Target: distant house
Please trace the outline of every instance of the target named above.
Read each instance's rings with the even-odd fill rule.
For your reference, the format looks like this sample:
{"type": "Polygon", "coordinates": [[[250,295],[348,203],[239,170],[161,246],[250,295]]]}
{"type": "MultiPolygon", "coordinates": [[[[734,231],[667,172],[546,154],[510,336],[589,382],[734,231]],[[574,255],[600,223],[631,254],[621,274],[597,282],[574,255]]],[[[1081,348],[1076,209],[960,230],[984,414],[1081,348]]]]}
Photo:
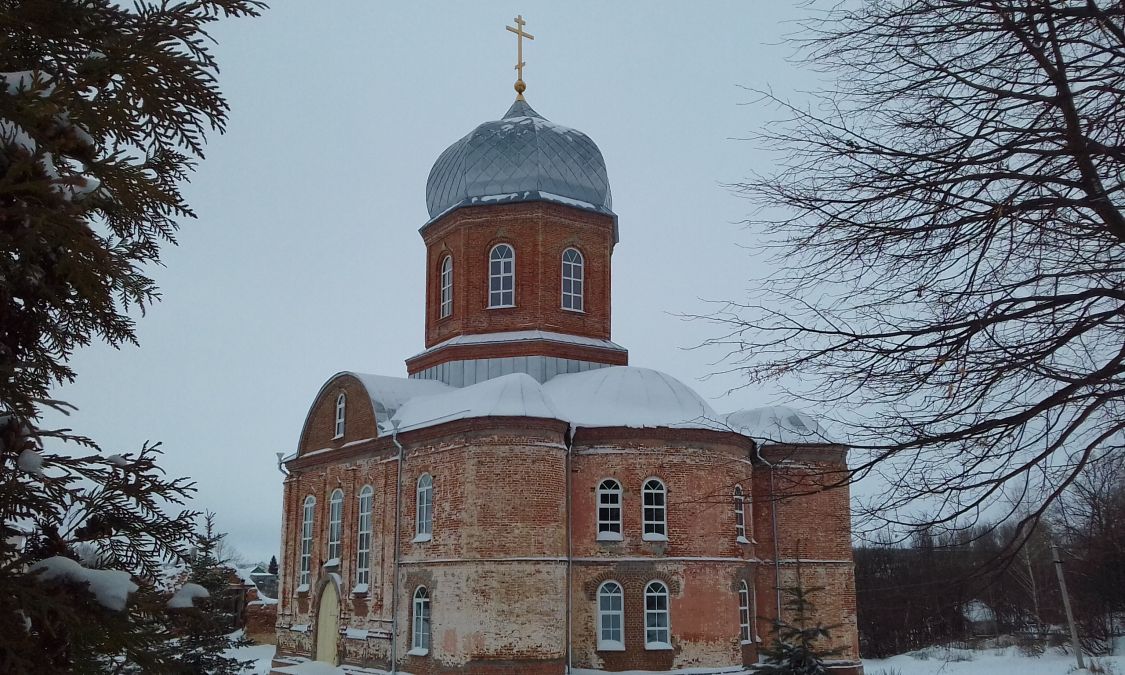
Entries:
{"type": "Polygon", "coordinates": [[[992,636],[998,633],[997,623],[994,611],[986,604],[979,600],[973,600],[961,607],[961,614],[965,619],[971,636],[992,636]]]}

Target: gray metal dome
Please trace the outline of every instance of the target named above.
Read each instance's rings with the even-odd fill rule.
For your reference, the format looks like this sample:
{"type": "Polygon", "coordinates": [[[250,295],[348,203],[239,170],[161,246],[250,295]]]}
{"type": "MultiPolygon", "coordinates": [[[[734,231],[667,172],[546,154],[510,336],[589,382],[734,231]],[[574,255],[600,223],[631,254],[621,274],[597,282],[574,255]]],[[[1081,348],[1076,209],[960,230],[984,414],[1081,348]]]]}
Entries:
{"type": "Polygon", "coordinates": [[[604,161],[600,151],[591,139],[579,131],[550,122],[538,114],[524,100],[517,100],[501,120],[485,122],[445,150],[436,161],[429,175],[426,194],[428,211],[432,220],[459,206],[534,201],[553,201],[612,215],[610,189],[604,161]]]}

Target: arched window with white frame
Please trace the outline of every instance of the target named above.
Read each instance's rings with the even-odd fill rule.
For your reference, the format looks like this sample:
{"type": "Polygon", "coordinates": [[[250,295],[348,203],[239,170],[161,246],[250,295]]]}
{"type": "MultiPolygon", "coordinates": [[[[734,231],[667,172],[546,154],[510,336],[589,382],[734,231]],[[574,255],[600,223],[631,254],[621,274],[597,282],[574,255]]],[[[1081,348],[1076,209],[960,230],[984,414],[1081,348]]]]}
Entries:
{"type": "Polygon", "coordinates": [[[605,581],[599,587],[597,593],[597,649],[601,651],[624,651],[623,622],[623,590],[620,584],[615,581],[605,581]]]}
{"type": "Polygon", "coordinates": [[[335,428],[334,439],[339,439],[343,437],[345,432],[346,412],[346,394],[342,392],[337,396],[335,411],[335,428]]]}
{"type": "Polygon", "coordinates": [[[508,244],[498,244],[491,249],[489,259],[489,308],[515,307],[514,296],[515,281],[514,268],[515,250],[508,244]]]}
{"type": "Polygon", "coordinates": [[[584,259],[580,251],[574,248],[567,248],[562,254],[562,284],[561,288],[563,309],[580,312],[584,310],[584,259]]]}
{"type": "Polygon", "coordinates": [[[433,480],[430,474],[425,473],[418,480],[416,494],[416,529],[415,542],[428,541],[432,538],[433,496],[433,480]]]}
{"type": "Polygon", "coordinates": [[[341,553],[341,546],[343,523],[343,506],[344,496],[342,490],[336,489],[331,494],[329,500],[329,519],[327,550],[327,557],[338,564],[341,553]]]}
{"type": "Polygon", "coordinates": [[[671,649],[670,629],[669,593],[666,585],[659,581],[651,581],[646,587],[644,592],[645,614],[645,641],[646,649],[652,650],[671,649]]]}
{"type": "Polygon", "coordinates": [[[371,568],[373,487],[365,486],[358,492],[358,504],[356,576],[356,583],[355,592],[359,593],[366,592],[370,584],[371,568]]]}
{"type": "Polygon", "coordinates": [[[431,612],[430,597],[427,589],[423,586],[419,586],[414,593],[412,607],[411,655],[424,655],[428,653],[430,647],[431,625],[431,612]]]}
{"type": "Polygon", "coordinates": [[[313,523],[316,500],[314,496],[308,495],[304,501],[302,511],[300,557],[299,564],[298,591],[308,591],[310,581],[311,559],[313,540],[313,523]]]}
{"type": "Polygon", "coordinates": [[[620,483],[613,479],[605,479],[599,483],[596,493],[597,501],[597,541],[622,541],[622,489],[620,483]]]}
{"type": "Polygon", "coordinates": [[[665,485],[660,479],[650,478],[643,483],[642,494],[642,539],[648,541],[662,541],[667,540],[667,495],[665,485]]]}
{"type": "Polygon", "coordinates": [[[734,489],[734,503],[733,501],[735,519],[736,539],[739,543],[748,543],[746,527],[745,498],[742,486],[737,484],[734,489]]]}
{"type": "Polygon", "coordinates": [[[752,607],[751,594],[747,581],[741,580],[739,588],[739,610],[740,632],[740,639],[743,644],[752,642],[752,607]]]}
{"type": "Polygon", "coordinates": [[[440,269],[440,289],[439,318],[445,318],[451,316],[453,309],[453,261],[452,256],[446,255],[442,261],[440,269]]]}

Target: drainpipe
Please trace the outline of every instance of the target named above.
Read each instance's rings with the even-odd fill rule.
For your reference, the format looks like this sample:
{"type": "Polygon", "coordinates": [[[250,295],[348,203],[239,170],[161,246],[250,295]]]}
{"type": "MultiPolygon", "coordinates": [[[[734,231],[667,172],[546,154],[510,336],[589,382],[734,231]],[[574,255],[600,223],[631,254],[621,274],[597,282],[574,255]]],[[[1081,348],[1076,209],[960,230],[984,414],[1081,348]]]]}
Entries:
{"type": "Polygon", "coordinates": [[[401,481],[404,458],[404,452],[403,447],[397,438],[398,429],[400,424],[398,420],[390,420],[392,427],[392,440],[398,451],[396,482],[394,543],[394,550],[392,588],[392,625],[390,670],[392,675],[398,673],[397,665],[398,614],[397,610],[398,588],[400,557],[401,487],[401,481]]]}
{"type": "Polygon", "coordinates": [[[781,622],[782,596],[780,582],[780,568],[777,515],[777,502],[774,479],[775,475],[774,465],[765,459],[761,454],[759,445],[755,441],[755,453],[759,460],[770,469],[770,482],[771,525],[773,544],[773,553],[775,573],[776,617],[775,623],[781,622]]]}
{"type": "Polygon", "coordinates": [[[574,428],[568,425],[567,429],[564,433],[564,442],[566,449],[565,469],[566,473],[565,485],[566,493],[565,505],[566,509],[567,557],[566,598],[565,604],[566,616],[566,645],[567,671],[568,675],[573,670],[572,655],[572,615],[573,570],[572,501],[572,481],[571,472],[574,428]]]}

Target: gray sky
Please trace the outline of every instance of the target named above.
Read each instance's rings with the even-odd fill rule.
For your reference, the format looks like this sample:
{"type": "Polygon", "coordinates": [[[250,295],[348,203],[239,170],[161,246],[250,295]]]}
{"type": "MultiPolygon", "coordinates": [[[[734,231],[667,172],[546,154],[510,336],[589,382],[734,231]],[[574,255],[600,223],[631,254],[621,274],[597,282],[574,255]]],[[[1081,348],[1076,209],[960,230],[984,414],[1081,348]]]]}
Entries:
{"type": "Polygon", "coordinates": [[[427,219],[423,192],[430,167],[441,151],[483,121],[500,118],[514,98],[515,37],[503,29],[520,12],[536,39],[525,46],[527,100],[545,118],[586,132],[600,147],[607,163],[622,238],[613,258],[613,339],[630,350],[631,364],[662,369],[696,388],[719,411],[784,402],[773,391],[744,389],[723,397],[739,380],[729,376],[703,380],[721,354],[688,348],[715,334],[713,326],[679,320],[674,313],[707,311],[701,299],[741,299],[754,291],[749,280],[760,273],[753,234],[737,224],[751,206],[723,187],[769,165],[743,138],[773,116],[738,85],[788,92],[812,86],[811,76],[786,62],[792,50],[778,43],[802,10],[774,2],[643,3],[639,2],[406,3],[277,1],[261,19],[224,22],[215,29],[222,87],[233,107],[227,134],[210,142],[206,158],[186,192],[200,219],[184,223],[178,247],[165,249],[165,269],[154,270],[165,299],[138,322],[139,348],[92,347],[76,355],[78,382],[55,393],[81,407],[67,424],[99,441],[107,452],[133,451],[146,440],[162,440],[169,474],[193,476],[200,487],[194,507],[214,510],[232,545],[250,559],[267,559],[279,549],[281,479],[274,453],[293,451],[311,399],[328,376],[345,369],[405,377],[404,359],[422,350],[424,247],[417,230],[427,219]]]}

